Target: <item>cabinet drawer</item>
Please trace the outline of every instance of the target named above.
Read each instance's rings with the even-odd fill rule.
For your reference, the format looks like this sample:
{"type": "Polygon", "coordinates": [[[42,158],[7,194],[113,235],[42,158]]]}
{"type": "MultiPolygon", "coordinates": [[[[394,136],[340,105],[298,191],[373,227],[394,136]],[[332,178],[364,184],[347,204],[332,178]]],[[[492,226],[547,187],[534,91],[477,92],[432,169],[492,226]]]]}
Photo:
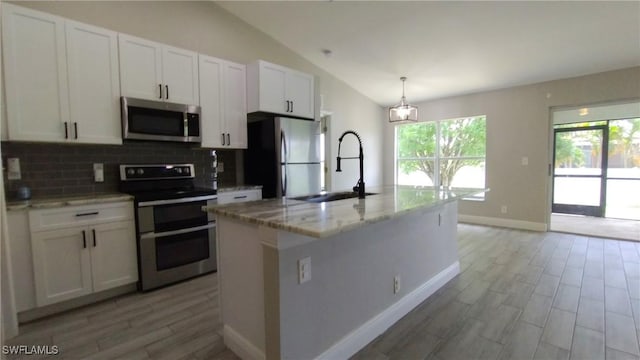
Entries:
{"type": "Polygon", "coordinates": [[[262,192],[259,188],[255,190],[248,190],[228,192],[218,193],[218,204],[224,204],[238,202],[242,202],[253,201],[262,199],[262,192]]]}
{"type": "Polygon", "coordinates": [[[39,209],[29,211],[29,222],[31,232],[50,230],[78,226],[117,221],[133,220],[133,206],[131,201],[123,202],[77,206],[72,206],[50,209],[39,209]]]}

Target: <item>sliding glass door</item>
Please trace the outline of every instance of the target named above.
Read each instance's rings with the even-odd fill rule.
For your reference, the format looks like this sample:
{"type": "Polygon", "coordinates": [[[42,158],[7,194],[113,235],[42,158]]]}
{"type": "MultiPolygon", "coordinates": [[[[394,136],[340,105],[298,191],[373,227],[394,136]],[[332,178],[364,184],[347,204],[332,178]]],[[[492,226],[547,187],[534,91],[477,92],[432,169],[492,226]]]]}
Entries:
{"type": "Polygon", "coordinates": [[[640,118],[601,121],[594,123],[583,123],[559,125],[554,131],[553,201],[551,210],[555,213],[561,213],[635,220],[640,220],[640,118]]]}
{"type": "Polygon", "coordinates": [[[607,189],[605,217],[640,220],[640,118],[635,119],[613,120],[609,121],[608,165],[606,185],[607,189]]]}
{"type": "Polygon", "coordinates": [[[607,186],[607,165],[608,129],[605,125],[580,127],[560,128],[554,130],[553,202],[551,210],[555,213],[563,213],[602,217],[605,213],[607,186]]]}

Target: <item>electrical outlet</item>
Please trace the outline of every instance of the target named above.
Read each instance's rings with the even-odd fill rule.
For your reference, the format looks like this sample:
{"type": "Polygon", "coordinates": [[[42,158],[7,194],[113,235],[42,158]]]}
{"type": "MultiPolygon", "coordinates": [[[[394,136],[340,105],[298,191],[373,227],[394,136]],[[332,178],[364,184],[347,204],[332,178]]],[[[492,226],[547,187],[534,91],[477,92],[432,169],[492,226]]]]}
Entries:
{"type": "Polygon", "coordinates": [[[501,208],[501,212],[502,214],[506,214],[507,212],[507,207],[506,205],[502,205],[501,208]]]}
{"type": "Polygon", "coordinates": [[[21,178],[21,173],[20,162],[19,158],[9,158],[7,159],[8,165],[7,163],[8,172],[7,176],[8,180],[20,180],[21,178]]]}
{"type": "Polygon", "coordinates": [[[397,294],[400,290],[400,278],[399,276],[395,276],[394,279],[394,294],[397,294]]]}
{"type": "Polygon", "coordinates": [[[311,279],[311,257],[307,257],[302,259],[298,260],[298,280],[299,284],[305,283],[311,279]]]}
{"type": "Polygon", "coordinates": [[[104,164],[102,163],[94,163],[93,165],[94,177],[94,181],[97,182],[104,182],[104,164]]]}

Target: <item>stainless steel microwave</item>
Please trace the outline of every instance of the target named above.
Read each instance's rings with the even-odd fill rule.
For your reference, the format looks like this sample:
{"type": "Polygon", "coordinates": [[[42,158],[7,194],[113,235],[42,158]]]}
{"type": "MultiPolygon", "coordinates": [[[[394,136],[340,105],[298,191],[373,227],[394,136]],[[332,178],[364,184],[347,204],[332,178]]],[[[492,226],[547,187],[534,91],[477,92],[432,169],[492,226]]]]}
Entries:
{"type": "Polygon", "coordinates": [[[201,143],[201,130],[200,107],[196,105],[189,105],[139,99],[125,97],[121,97],[122,123],[122,127],[123,139],[131,139],[165,141],[201,143]]]}

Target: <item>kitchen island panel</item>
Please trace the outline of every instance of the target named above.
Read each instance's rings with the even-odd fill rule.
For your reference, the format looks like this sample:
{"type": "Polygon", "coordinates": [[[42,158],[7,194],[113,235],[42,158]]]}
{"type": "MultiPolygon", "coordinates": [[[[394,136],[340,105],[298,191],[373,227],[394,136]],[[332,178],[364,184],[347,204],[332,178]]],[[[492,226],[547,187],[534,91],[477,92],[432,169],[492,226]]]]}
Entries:
{"type": "Polygon", "coordinates": [[[222,215],[218,215],[221,266],[220,270],[223,321],[225,325],[225,343],[242,358],[299,359],[347,357],[373,339],[459,272],[457,245],[455,239],[457,202],[453,201],[417,210],[399,217],[370,224],[351,231],[341,232],[318,241],[313,237],[246,222],[222,215]],[[311,257],[311,279],[301,285],[298,281],[298,260],[311,257]],[[394,279],[398,275],[400,279],[400,290],[394,295],[394,279]],[[261,328],[265,337],[260,336],[254,331],[261,328]],[[230,279],[233,272],[245,272],[230,279]],[[255,309],[264,311],[263,315],[255,314],[255,309]],[[260,259],[255,258],[258,251],[262,254],[260,259]],[[265,304],[262,308],[256,304],[261,301],[265,304]],[[261,271],[259,275],[245,273],[261,271]]]}

